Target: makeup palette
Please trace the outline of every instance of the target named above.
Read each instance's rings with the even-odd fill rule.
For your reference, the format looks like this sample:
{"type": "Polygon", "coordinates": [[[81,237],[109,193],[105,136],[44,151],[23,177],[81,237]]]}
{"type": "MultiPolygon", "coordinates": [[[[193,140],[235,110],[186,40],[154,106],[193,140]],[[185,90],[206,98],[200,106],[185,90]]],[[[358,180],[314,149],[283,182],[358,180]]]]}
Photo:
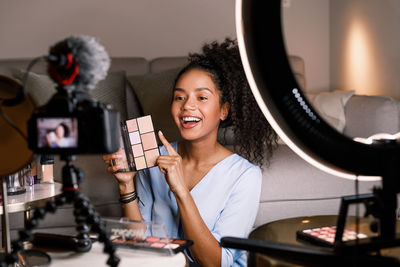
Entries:
{"type": "MultiPolygon", "coordinates": [[[[336,233],[336,226],[327,226],[325,227],[315,228],[302,230],[296,232],[298,239],[304,240],[313,243],[317,245],[332,247],[334,244],[336,233]]],[[[342,242],[353,241],[357,239],[363,239],[369,236],[363,233],[358,233],[352,230],[344,229],[342,238],[342,242]]]]}
{"type": "Polygon", "coordinates": [[[160,155],[157,143],[153,125],[151,115],[146,116],[127,120],[121,125],[122,135],[122,140],[124,144],[125,153],[128,166],[130,171],[134,171],[152,167],[156,165],[156,161],[159,155],[160,155]]]}
{"type": "Polygon", "coordinates": [[[194,243],[190,240],[187,240],[170,238],[166,238],[154,237],[151,236],[143,238],[137,237],[129,239],[116,238],[112,240],[113,244],[118,247],[122,247],[132,249],[142,249],[165,254],[176,253],[180,252],[189,247],[194,243]]]}

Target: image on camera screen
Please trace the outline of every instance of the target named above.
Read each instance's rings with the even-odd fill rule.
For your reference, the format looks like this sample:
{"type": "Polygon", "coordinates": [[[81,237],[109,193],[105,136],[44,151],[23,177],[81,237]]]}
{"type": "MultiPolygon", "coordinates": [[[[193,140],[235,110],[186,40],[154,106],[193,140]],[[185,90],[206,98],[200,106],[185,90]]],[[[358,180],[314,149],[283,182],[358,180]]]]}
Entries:
{"type": "Polygon", "coordinates": [[[77,118],[37,118],[38,142],[38,148],[78,148],[78,127],[77,118]]]}

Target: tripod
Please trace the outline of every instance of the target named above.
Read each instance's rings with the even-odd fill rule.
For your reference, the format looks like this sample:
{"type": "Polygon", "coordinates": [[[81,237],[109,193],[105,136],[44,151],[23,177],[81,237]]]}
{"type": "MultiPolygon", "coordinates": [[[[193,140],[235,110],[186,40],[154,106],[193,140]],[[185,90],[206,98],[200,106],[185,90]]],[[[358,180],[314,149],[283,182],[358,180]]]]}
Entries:
{"type": "Polygon", "coordinates": [[[62,172],[63,191],[61,195],[55,197],[55,201],[50,201],[46,203],[45,207],[37,208],[34,212],[32,218],[27,221],[25,230],[19,232],[19,239],[12,243],[12,252],[6,256],[6,261],[1,263],[2,267],[15,262],[18,260],[18,252],[22,250],[24,241],[33,241],[33,235],[32,231],[38,224],[38,220],[44,218],[46,212],[55,213],[57,208],[65,204],[73,203],[74,207],[74,213],[76,225],[76,229],[78,233],[77,237],[77,241],[75,245],[75,250],[79,252],[86,252],[91,249],[92,243],[88,234],[90,230],[98,233],[98,240],[104,244],[104,252],[110,254],[107,263],[110,266],[117,266],[120,260],[115,254],[115,250],[107,232],[105,230],[105,226],[99,214],[95,211],[94,207],[89,201],[87,197],[79,191],[79,185],[84,177],[83,171],[73,166],[72,163],[74,156],[62,156],[61,159],[66,161],[66,165],[63,167],[62,172]]]}

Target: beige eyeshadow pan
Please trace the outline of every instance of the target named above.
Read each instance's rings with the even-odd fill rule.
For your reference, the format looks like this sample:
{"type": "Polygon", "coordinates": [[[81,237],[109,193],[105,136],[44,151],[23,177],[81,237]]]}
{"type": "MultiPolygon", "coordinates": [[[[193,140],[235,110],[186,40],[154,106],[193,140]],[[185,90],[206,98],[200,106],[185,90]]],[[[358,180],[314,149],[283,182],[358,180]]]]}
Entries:
{"type": "Polygon", "coordinates": [[[135,156],[138,157],[143,155],[143,149],[142,144],[137,144],[132,146],[132,151],[135,156]]]}
{"type": "Polygon", "coordinates": [[[155,166],[157,158],[160,154],[159,152],[153,125],[151,115],[146,116],[128,120],[124,123],[126,123],[128,133],[130,144],[130,149],[133,155],[134,162],[137,170],[139,170],[155,166]]]}
{"type": "Polygon", "coordinates": [[[157,147],[156,149],[148,150],[144,152],[145,154],[146,160],[148,167],[152,167],[156,165],[156,161],[159,155],[159,152],[157,147]]]}
{"type": "Polygon", "coordinates": [[[142,117],[138,118],[137,117],[137,121],[139,128],[139,130],[141,134],[149,132],[154,132],[154,128],[152,122],[151,117],[150,115],[142,117]]]}
{"type": "Polygon", "coordinates": [[[147,168],[146,161],[144,156],[140,156],[142,157],[135,157],[134,159],[137,171],[138,170],[147,168]]]}

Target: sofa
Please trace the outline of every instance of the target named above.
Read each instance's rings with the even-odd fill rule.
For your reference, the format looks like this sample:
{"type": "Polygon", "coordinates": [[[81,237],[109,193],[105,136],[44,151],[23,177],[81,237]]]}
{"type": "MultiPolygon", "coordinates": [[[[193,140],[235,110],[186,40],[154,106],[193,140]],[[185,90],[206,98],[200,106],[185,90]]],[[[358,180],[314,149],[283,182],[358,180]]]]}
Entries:
{"type": "MultiPolygon", "coordinates": [[[[336,177],[319,170],[302,159],[280,140],[272,157],[263,167],[263,179],[259,210],[254,227],[279,219],[300,216],[338,214],[341,196],[355,194],[354,181],[336,177]]],[[[91,93],[94,98],[112,105],[120,111],[121,119],[133,118],[145,114],[151,114],[156,129],[162,129],[164,134],[170,141],[179,140],[179,136],[174,128],[169,112],[171,84],[180,67],[186,63],[186,57],[165,57],[148,60],[144,58],[132,57],[134,58],[113,58],[108,77],[100,83],[91,93]]],[[[366,137],[378,132],[396,133],[400,131],[400,102],[390,97],[357,95],[352,92],[333,91],[306,95],[309,101],[319,108],[319,113],[336,129],[350,137],[366,137]]],[[[100,214],[105,217],[120,217],[122,213],[115,179],[108,173],[100,155],[78,155],[74,165],[83,169],[86,177],[81,186],[81,190],[90,200],[100,214]]],[[[26,86],[29,93],[37,105],[43,105],[54,92],[54,85],[46,75],[46,62],[39,62],[31,71],[26,86]]],[[[61,207],[55,214],[48,214],[40,223],[38,229],[42,231],[53,231],[75,227],[71,204],[61,207]]],[[[0,74],[21,79],[30,59],[1,59],[0,64],[0,74]]],[[[305,65],[299,56],[291,56],[290,60],[293,70],[300,85],[307,93],[305,65]]],[[[11,221],[12,234],[15,238],[15,230],[23,227],[23,216],[19,214],[12,214],[11,221]]],[[[228,128],[227,132],[220,131],[219,140],[225,145],[232,148],[232,134],[228,128]]],[[[379,182],[359,182],[359,193],[370,192],[373,187],[379,185],[379,182]]],[[[56,157],[54,177],[60,182],[60,169],[65,164],[56,157]]]]}

